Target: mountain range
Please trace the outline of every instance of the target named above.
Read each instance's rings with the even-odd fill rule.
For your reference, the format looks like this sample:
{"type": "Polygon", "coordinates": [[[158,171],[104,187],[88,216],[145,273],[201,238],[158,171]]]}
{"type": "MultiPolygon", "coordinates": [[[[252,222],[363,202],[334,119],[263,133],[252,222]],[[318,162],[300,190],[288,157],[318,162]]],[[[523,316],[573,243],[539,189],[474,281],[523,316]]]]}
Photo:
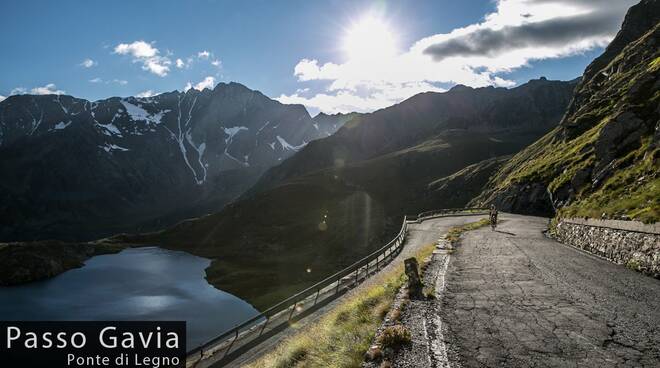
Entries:
{"type": "Polygon", "coordinates": [[[137,232],[160,228],[186,218],[217,210],[249,188],[263,172],[301,149],[312,140],[331,135],[352,115],[320,115],[313,119],[302,105],[284,105],[238,83],[220,83],[213,89],[177,91],[144,98],[111,98],[94,102],[63,95],[17,95],[0,102],[0,169],[4,179],[0,184],[0,241],[17,241],[55,239],[71,241],[89,240],[124,231],[137,232]]]}
{"type": "MultiPolygon", "coordinates": [[[[514,88],[456,86],[445,92],[424,92],[395,105],[367,114],[309,116],[302,106],[283,105],[235,83],[218,85],[214,90],[174,92],[147,99],[112,99],[91,103],[65,96],[14,96],[0,103],[2,135],[0,169],[13,175],[2,184],[1,224],[4,238],[32,236],[44,238],[59,234],[77,234],[78,225],[90,220],[87,234],[128,232],[90,243],[80,251],[86,256],[130,246],[160,245],[213,259],[205,274],[210,284],[247,300],[260,310],[321,279],[374,250],[398,231],[403,216],[431,209],[496,204],[500,210],[538,215],[618,218],[657,222],[660,217],[659,144],[660,120],[659,43],[660,0],[644,0],[629,10],[620,31],[605,51],[587,67],[582,77],[571,81],[536,79],[514,88]],[[202,215],[168,225],[194,212],[202,215]]],[[[24,262],[2,263],[18,254],[35,269],[50,263],[36,254],[44,244],[0,246],[0,280],[26,274],[9,270],[24,262]]]]}

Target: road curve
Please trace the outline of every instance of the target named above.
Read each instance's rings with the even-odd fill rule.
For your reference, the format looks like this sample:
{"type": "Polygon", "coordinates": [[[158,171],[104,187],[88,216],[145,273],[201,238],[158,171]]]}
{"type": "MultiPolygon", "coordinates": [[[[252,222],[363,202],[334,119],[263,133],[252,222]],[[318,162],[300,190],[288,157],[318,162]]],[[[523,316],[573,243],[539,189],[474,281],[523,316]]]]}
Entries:
{"type": "MultiPolygon", "coordinates": [[[[379,273],[382,273],[397,264],[402,263],[404,259],[413,255],[422,247],[431,243],[435,243],[439,237],[446,233],[451,227],[477,221],[485,217],[483,215],[472,215],[468,216],[463,216],[441,217],[424,221],[418,224],[410,224],[408,228],[408,233],[403,250],[392,262],[382,269],[379,273]]],[[[276,348],[278,344],[307,326],[312,324],[317,321],[347,298],[357,293],[361,293],[375,282],[378,282],[377,274],[372,276],[357,287],[341,297],[316,311],[310,315],[297,322],[293,328],[289,328],[265,341],[254,348],[243,354],[233,361],[226,365],[226,367],[241,367],[252,363],[264,355],[272,351],[276,348]]]]}
{"type": "Polygon", "coordinates": [[[654,279],[559,243],[546,237],[542,232],[547,228],[548,219],[542,218],[503,214],[496,233],[487,228],[466,233],[457,250],[451,257],[446,278],[446,287],[437,311],[443,322],[443,330],[451,367],[660,367],[660,280],[654,279]]]}

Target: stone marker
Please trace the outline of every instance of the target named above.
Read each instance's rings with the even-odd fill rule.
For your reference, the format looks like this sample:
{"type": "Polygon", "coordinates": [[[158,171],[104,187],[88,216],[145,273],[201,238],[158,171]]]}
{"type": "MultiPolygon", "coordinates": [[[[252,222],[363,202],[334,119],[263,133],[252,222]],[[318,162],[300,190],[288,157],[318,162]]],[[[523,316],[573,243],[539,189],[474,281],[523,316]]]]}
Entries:
{"type": "Polygon", "coordinates": [[[422,296],[423,285],[420,278],[418,270],[418,263],[416,258],[412,257],[404,260],[405,267],[405,272],[408,279],[408,286],[409,294],[410,298],[417,298],[422,296]]]}

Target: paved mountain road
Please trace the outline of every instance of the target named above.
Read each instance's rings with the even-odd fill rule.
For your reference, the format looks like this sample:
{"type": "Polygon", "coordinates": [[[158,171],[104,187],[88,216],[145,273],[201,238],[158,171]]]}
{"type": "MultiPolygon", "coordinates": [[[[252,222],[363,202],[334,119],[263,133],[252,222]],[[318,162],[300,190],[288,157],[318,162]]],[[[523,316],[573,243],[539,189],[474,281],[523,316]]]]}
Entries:
{"type": "Polygon", "coordinates": [[[437,304],[444,327],[444,337],[451,367],[660,367],[660,280],[654,279],[561,244],[544,236],[542,231],[546,229],[548,220],[543,218],[501,214],[502,222],[495,233],[488,227],[466,233],[457,250],[451,257],[446,277],[446,290],[440,294],[441,302],[437,304]]]}
{"type": "MultiPolygon", "coordinates": [[[[403,263],[404,259],[412,256],[424,246],[435,242],[452,227],[478,221],[486,216],[483,215],[441,217],[427,220],[417,224],[413,223],[409,224],[405,245],[401,253],[390,263],[379,272],[385,272],[392,267],[403,263]]],[[[253,363],[262,356],[271,352],[282,342],[304,328],[316,322],[334,308],[353,295],[362,293],[375,283],[383,281],[376,276],[372,276],[361,284],[344,295],[299,321],[295,323],[295,328],[290,328],[268,339],[256,347],[243,354],[225,366],[230,367],[242,367],[253,363]]]]}

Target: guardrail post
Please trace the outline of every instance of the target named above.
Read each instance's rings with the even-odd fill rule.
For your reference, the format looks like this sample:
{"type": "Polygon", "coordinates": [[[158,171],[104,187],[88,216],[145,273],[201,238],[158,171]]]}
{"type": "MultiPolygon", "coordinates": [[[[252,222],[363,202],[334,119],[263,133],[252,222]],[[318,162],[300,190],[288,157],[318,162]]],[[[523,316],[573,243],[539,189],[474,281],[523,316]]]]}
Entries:
{"type": "Polygon", "coordinates": [[[288,321],[290,321],[297,305],[297,301],[293,306],[289,316],[288,321]]]}
{"type": "Polygon", "coordinates": [[[365,280],[368,277],[369,273],[369,266],[370,262],[368,261],[367,261],[365,273],[365,280]]]}
{"type": "Polygon", "coordinates": [[[379,270],[380,268],[380,255],[378,255],[376,259],[376,269],[379,270]]]}
{"type": "Polygon", "coordinates": [[[238,338],[239,330],[237,327],[236,330],[235,336],[234,338],[225,352],[223,356],[223,360],[226,357],[232,347],[234,343],[237,339],[238,338]]]}
{"type": "Polygon", "coordinates": [[[338,293],[341,279],[341,277],[338,277],[337,281],[336,294],[338,293]]]}
{"type": "Polygon", "coordinates": [[[312,305],[316,305],[319,295],[320,291],[320,289],[317,289],[317,292],[314,300],[314,304],[312,305]]]}
{"type": "Polygon", "coordinates": [[[269,321],[269,316],[266,316],[266,321],[265,321],[263,326],[259,334],[260,337],[263,333],[269,321]]]}
{"type": "Polygon", "coordinates": [[[358,281],[358,276],[359,268],[356,269],[355,280],[355,285],[357,285],[358,281]]]}

